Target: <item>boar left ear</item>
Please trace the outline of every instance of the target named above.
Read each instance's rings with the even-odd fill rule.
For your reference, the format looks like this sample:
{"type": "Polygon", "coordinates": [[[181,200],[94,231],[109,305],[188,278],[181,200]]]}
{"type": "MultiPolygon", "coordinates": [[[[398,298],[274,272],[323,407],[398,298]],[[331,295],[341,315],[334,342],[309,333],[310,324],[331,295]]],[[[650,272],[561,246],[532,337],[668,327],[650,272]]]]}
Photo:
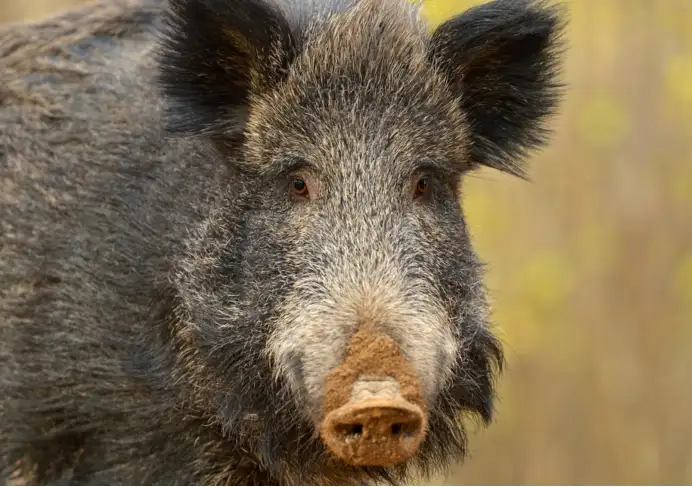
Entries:
{"type": "Polygon", "coordinates": [[[470,125],[471,135],[470,155],[472,164],[487,165],[519,176],[523,176],[522,161],[529,151],[542,145],[548,134],[544,124],[559,102],[562,87],[556,80],[561,60],[561,46],[559,40],[563,25],[561,8],[530,0],[496,0],[473,8],[441,24],[432,35],[429,50],[430,60],[443,71],[458,99],[470,125]]]}

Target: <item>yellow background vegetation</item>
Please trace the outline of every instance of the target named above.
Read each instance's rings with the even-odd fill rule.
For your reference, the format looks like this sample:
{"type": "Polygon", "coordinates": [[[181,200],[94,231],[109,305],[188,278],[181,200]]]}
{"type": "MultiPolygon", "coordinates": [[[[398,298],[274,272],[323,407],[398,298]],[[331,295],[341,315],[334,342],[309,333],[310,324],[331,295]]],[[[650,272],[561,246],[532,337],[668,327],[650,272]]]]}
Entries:
{"type": "MultiPolygon", "coordinates": [[[[555,133],[551,146],[533,158],[530,183],[485,170],[471,176],[465,186],[464,202],[479,253],[488,264],[488,281],[494,303],[494,320],[508,352],[508,369],[501,381],[499,412],[492,427],[472,432],[470,458],[447,477],[436,480],[441,484],[475,483],[488,484],[601,484],[692,483],[692,2],[685,0],[568,0],[570,17],[567,63],[563,78],[570,86],[562,110],[552,125],[555,133]]],[[[0,20],[36,18],[75,0],[0,0],[0,20]]],[[[425,0],[425,10],[433,24],[479,1],[425,0]]]]}

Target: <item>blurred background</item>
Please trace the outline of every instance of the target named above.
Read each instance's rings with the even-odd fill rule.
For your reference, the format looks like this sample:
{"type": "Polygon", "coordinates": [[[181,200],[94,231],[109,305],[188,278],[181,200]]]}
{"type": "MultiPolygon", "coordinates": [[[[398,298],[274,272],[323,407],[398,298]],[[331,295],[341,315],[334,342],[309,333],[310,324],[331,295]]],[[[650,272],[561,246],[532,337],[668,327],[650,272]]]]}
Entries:
{"type": "MultiPolygon", "coordinates": [[[[436,483],[446,484],[692,484],[692,0],[572,0],[566,2],[570,16],[567,63],[563,78],[570,86],[559,116],[555,118],[553,144],[532,159],[531,183],[485,170],[471,176],[465,188],[464,202],[479,254],[489,264],[488,282],[494,305],[494,321],[506,348],[508,368],[501,380],[497,420],[490,428],[471,432],[471,455],[464,464],[436,483]]],[[[0,0],[0,20],[34,20],[79,0],[0,0]]],[[[433,25],[481,1],[425,0],[425,12],[433,25]]]]}

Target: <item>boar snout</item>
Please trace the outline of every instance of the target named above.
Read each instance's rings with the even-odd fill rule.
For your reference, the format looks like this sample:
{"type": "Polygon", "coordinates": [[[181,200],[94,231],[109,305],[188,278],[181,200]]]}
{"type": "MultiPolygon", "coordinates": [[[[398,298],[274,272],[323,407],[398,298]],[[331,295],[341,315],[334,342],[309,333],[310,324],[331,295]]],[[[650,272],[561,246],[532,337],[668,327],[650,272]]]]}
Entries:
{"type": "Polygon", "coordinates": [[[345,462],[354,466],[389,466],[405,461],[415,453],[424,437],[427,420],[421,408],[399,396],[392,397],[385,394],[375,393],[373,397],[348,404],[328,414],[323,423],[323,438],[330,450],[345,462]]]}
{"type": "Polygon", "coordinates": [[[343,363],[333,370],[325,381],[324,414],[321,426],[321,436],[330,451],[347,464],[355,466],[390,466],[405,461],[414,455],[425,437],[427,428],[427,410],[418,379],[397,345],[389,336],[365,329],[356,333],[351,340],[343,363]]]}

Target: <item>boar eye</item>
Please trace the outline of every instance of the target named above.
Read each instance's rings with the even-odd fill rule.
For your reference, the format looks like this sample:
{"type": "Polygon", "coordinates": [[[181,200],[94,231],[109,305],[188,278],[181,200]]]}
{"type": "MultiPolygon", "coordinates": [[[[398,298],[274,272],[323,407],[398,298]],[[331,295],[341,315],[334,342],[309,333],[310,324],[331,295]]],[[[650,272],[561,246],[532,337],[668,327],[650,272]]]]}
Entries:
{"type": "Polygon", "coordinates": [[[430,187],[430,182],[428,177],[421,177],[416,184],[415,189],[414,200],[428,195],[430,187]]]}
{"type": "Polygon", "coordinates": [[[308,197],[308,188],[307,184],[304,179],[297,177],[292,180],[291,185],[292,191],[295,196],[302,198],[308,197]]]}

